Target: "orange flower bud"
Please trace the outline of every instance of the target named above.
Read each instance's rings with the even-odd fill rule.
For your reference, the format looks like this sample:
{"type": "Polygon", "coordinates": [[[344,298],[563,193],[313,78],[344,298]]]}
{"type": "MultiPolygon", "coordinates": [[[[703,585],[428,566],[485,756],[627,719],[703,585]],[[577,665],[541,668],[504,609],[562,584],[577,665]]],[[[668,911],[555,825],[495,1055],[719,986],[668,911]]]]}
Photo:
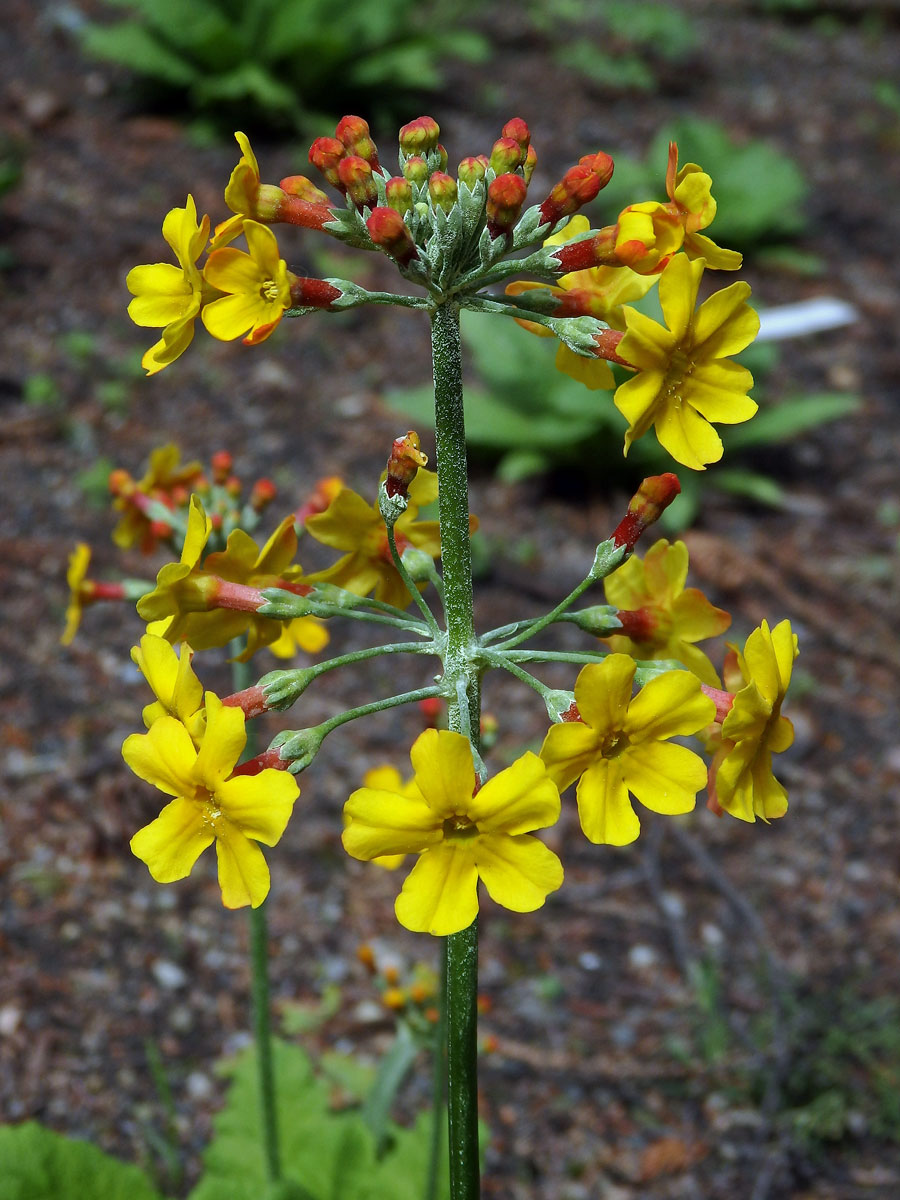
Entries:
{"type": "Polygon", "coordinates": [[[502,137],[493,144],[490,157],[490,166],[499,176],[513,171],[520,165],[523,155],[519,142],[510,137],[502,137]]]}
{"type": "Polygon", "coordinates": [[[394,965],[389,965],[384,968],[382,973],[385,981],[389,986],[393,986],[397,984],[399,980],[399,969],[394,965]]]}
{"type": "Polygon", "coordinates": [[[385,483],[388,496],[400,495],[405,497],[418,469],[427,465],[428,458],[420,449],[420,440],[416,431],[409,431],[407,434],[394,440],[387,466],[387,475],[385,483]]]}
{"type": "Polygon", "coordinates": [[[530,144],[530,132],[527,124],[522,118],[514,117],[504,125],[501,132],[501,137],[515,140],[518,144],[523,152],[523,158],[530,144]]]}
{"type": "Polygon", "coordinates": [[[426,728],[437,728],[440,719],[444,709],[444,700],[440,697],[436,696],[423,699],[419,702],[419,708],[426,728]]]}
{"type": "Polygon", "coordinates": [[[441,171],[432,173],[429,178],[428,183],[429,195],[434,206],[442,209],[445,213],[449,213],[458,200],[458,188],[457,181],[451,176],[441,171]]]}
{"type": "Polygon", "coordinates": [[[365,160],[374,171],[379,169],[377,150],[371,137],[368,123],[360,116],[345,115],[338,123],[335,133],[336,138],[345,146],[349,154],[359,156],[365,160]]]}
{"type": "Polygon", "coordinates": [[[513,174],[499,175],[489,186],[486,207],[488,230],[492,239],[508,232],[516,225],[527,194],[527,185],[521,176],[513,174]]]}
{"type": "Polygon", "coordinates": [[[233,458],[229,451],[222,450],[213,454],[210,461],[213,475],[213,479],[216,484],[220,485],[225,482],[232,469],[233,463],[233,458]]]}
{"type": "Polygon", "coordinates": [[[399,132],[399,139],[401,151],[406,155],[424,154],[436,148],[440,131],[439,125],[432,117],[424,116],[415,119],[402,127],[399,132]]]}
{"type": "Polygon", "coordinates": [[[364,943],[357,948],[356,955],[361,964],[369,971],[374,973],[375,969],[375,955],[371,945],[364,943]]]}
{"type": "Polygon", "coordinates": [[[610,181],[614,171],[614,160],[604,152],[598,152],[592,155],[582,156],[579,160],[579,165],[588,167],[600,177],[600,189],[605,188],[610,181]]]}
{"type": "Polygon", "coordinates": [[[470,188],[474,188],[476,183],[484,178],[487,164],[485,156],[463,158],[458,167],[458,179],[470,188]]]}
{"type": "Polygon", "coordinates": [[[412,236],[401,215],[392,208],[384,207],[375,207],[366,221],[367,228],[373,242],[401,266],[406,265],[418,256],[412,236]]]}
{"type": "Polygon", "coordinates": [[[541,206],[541,216],[544,221],[554,223],[563,217],[571,215],[584,205],[594,199],[599,192],[609,181],[613,172],[613,161],[607,154],[600,153],[593,155],[583,156],[578,165],[571,167],[554,187],[541,206]]]}
{"type": "Polygon", "coordinates": [[[411,185],[407,179],[401,176],[396,176],[389,179],[386,184],[386,201],[388,206],[404,216],[411,210],[413,203],[412,190],[411,185]]]}
{"type": "Polygon", "coordinates": [[[347,155],[338,162],[337,169],[340,188],[358,209],[374,207],[377,202],[377,191],[371,166],[364,158],[356,155],[347,155]]]}
{"type": "Polygon", "coordinates": [[[617,226],[606,226],[597,232],[595,236],[581,241],[566,243],[553,249],[550,257],[558,263],[560,275],[605,265],[620,266],[621,262],[615,248],[617,226]]]}
{"type": "Polygon", "coordinates": [[[537,163],[537,153],[533,145],[529,145],[522,165],[523,174],[526,184],[530,183],[532,177],[537,163]]]}
{"type": "Polygon", "coordinates": [[[309,152],[309,161],[318,169],[329,184],[342,191],[338,172],[338,165],[340,161],[346,154],[346,150],[342,143],[335,138],[321,137],[312,142],[309,152]]]}
{"type": "Polygon", "coordinates": [[[257,480],[253,485],[250,497],[250,504],[255,512],[260,513],[272,502],[277,494],[276,486],[271,479],[264,477],[257,480]]]}
{"type": "Polygon", "coordinates": [[[663,512],[672,502],[681,490],[677,477],[672,472],[646,478],[630,501],[626,515],[618,525],[612,536],[615,546],[625,546],[630,553],[644,530],[657,521],[663,512]]]}
{"type": "Polygon", "coordinates": [[[407,159],[403,166],[403,175],[410,183],[420,186],[427,181],[429,172],[427,164],[424,158],[418,155],[414,155],[407,159]]]}
{"type": "Polygon", "coordinates": [[[115,496],[124,497],[130,496],[135,490],[137,486],[133,478],[127,470],[118,468],[111,471],[108,480],[108,485],[110,493],[115,496]]]}
{"type": "Polygon", "coordinates": [[[280,181],[279,187],[289,195],[313,204],[327,204],[328,200],[327,194],[317,187],[310,179],[302,175],[294,175],[285,178],[280,181]]]}

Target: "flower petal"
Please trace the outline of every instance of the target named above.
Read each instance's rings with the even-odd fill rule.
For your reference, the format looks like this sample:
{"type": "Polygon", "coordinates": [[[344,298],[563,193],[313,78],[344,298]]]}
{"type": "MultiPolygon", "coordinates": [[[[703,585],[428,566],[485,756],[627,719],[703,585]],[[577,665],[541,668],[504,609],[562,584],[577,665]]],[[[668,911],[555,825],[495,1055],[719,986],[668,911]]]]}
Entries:
{"type": "Polygon", "coordinates": [[[224,906],[233,909],[250,905],[255,908],[262,904],[270,888],[270,874],[262,851],[236,828],[224,823],[216,839],[216,848],[218,864],[218,876],[224,906]]]}
{"type": "Polygon", "coordinates": [[[201,808],[185,798],[176,798],[165,807],[157,818],[134,835],[130,844],[132,852],[147,865],[153,878],[161,884],[188,877],[200,853],[215,840],[211,826],[205,822],[201,808]]]}
{"type": "Polygon", "coordinates": [[[587,839],[596,844],[626,845],[637,839],[640,831],[640,823],[631,806],[622,776],[622,758],[613,759],[598,758],[583,774],[579,782],[576,795],[581,826],[587,839]]]}
{"type": "Polygon", "coordinates": [[[300,791],[296,778],[288,772],[272,768],[266,768],[254,776],[239,776],[220,782],[215,797],[225,818],[247,837],[271,846],[275,845],[283,834],[300,791]]]}
{"type": "Polygon", "coordinates": [[[395,912],[398,920],[406,928],[416,932],[428,932],[434,935],[445,936],[467,928],[478,914],[477,882],[478,874],[470,847],[471,841],[464,844],[443,842],[423,852],[407,878],[395,903],[395,912]]]}
{"type": "Polygon", "coordinates": [[[247,738],[244,713],[239,707],[224,706],[219,698],[213,692],[206,692],[207,725],[198,753],[193,777],[212,793],[216,793],[221,782],[229,776],[237,763],[245,747],[247,738]]]}
{"type": "Polygon", "coordinates": [[[703,470],[707,464],[719,461],[723,452],[722,441],[711,425],[690,406],[689,383],[683,396],[677,398],[677,402],[668,404],[658,412],[654,424],[658,441],[677,461],[694,470],[703,470]]]}
{"type": "Polygon", "coordinates": [[[560,816],[560,802],[558,788],[549,776],[544,762],[535,754],[527,752],[508,767],[487,781],[468,804],[468,817],[477,824],[481,832],[500,832],[516,835],[553,825],[560,816]]]}
{"type": "Polygon", "coordinates": [[[471,748],[468,739],[461,734],[446,730],[428,729],[418,736],[410,751],[410,758],[415,774],[415,783],[430,808],[442,818],[469,813],[476,781],[471,748]]]}
{"type": "Polygon", "coordinates": [[[694,734],[715,719],[715,703],[700,691],[700,680],[687,671],[674,670],[654,677],[642,688],[630,705],[624,727],[632,742],[646,742],[662,740],[673,736],[694,734]]]}
{"type": "Polygon", "coordinates": [[[563,867],[558,857],[536,838],[526,834],[515,836],[500,834],[477,839],[474,850],[474,861],[480,877],[493,901],[515,912],[531,912],[542,906],[548,894],[558,889],[563,881],[563,867]]]}
{"type": "Polygon", "coordinates": [[[622,770],[625,785],[645,807],[659,813],[678,814],[690,811],[694,808],[697,792],[706,786],[707,770],[704,760],[684,746],[656,741],[631,747],[622,756],[622,770]]]}
{"type": "Polygon", "coordinates": [[[344,807],[344,818],[348,823],[342,835],[343,848],[353,857],[366,861],[386,855],[420,852],[440,841],[442,837],[442,818],[431,809],[420,796],[406,796],[397,791],[365,787],[352,792],[344,807]]]}
{"type": "Polygon", "coordinates": [[[187,731],[181,722],[170,716],[163,716],[154,722],[146,734],[134,734],[125,739],[122,748],[123,758],[133,772],[165,793],[177,797],[193,797],[196,789],[193,772],[197,759],[197,752],[187,731]]]}
{"type": "Polygon", "coordinates": [[[600,664],[589,664],[582,669],[576,680],[574,691],[577,708],[584,722],[602,736],[623,727],[631,697],[636,664],[630,656],[623,654],[611,654],[600,664]]]}
{"type": "Polygon", "coordinates": [[[600,738],[595,731],[582,722],[561,722],[550,727],[541,748],[540,755],[547,767],[548,773],[559,790],[563,791],[581,775],[599,753],[600,738]]]}

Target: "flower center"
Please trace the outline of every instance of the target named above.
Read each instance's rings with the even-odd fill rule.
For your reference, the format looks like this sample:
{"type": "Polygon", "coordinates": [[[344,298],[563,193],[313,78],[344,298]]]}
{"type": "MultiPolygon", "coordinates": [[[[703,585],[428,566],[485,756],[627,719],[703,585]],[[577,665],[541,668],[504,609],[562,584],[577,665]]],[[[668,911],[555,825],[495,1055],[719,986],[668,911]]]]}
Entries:
{"type": "Polygon", "coordinates": [[[203,824],[209,827],[218,836],[219,825],[223,819],[223,815],[215,797],[206,788],[198,787],[194,797],[195,801],[201,809],[203,824]]]}
{"type": "Polygon", "coordinates": [[[280,294],[278,284],[272,280],[265,280],[260,287],[260,294],[262,298],[268,302],[278,301],[280,294]]]}
{"type": "Polygon", "coordinates": [[[689,379],[694,369],[694,363],[690,355],[679,347],[672,351],[665,382],[665,390],[666,402],[677,409],[683,402],[683,391],[685,382],[689,379]]]}
{"type": "Polygon", "coordinates": [[[470,839],[478,835],[478,826],[463,814],[455,814],[443,821],[443,835],[446,840],[454,840],[458,841],[470,839]]]}
{"type": "Polygon", "coordinates": [[[620,730],[614,730],[608,734],[601,745],[601,756],[609,759],[619,757],[630,745],[630,740],[626,734],[620,730]]]}

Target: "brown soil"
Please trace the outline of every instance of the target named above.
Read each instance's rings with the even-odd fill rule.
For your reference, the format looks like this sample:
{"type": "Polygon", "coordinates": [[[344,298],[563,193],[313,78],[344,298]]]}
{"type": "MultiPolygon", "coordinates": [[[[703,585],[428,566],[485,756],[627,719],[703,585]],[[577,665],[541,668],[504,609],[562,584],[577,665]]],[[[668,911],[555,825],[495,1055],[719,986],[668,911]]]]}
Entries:
{"type": "MultiPolygon", "coordinates": [[[[861,311],[855,327],[792,344],[775,386],[778,396],[805,390],[858,390],[862,411],[759,460],[788,481],[789,505],[777,513],[712,495],[690,537],[696,582],[732,611],[738,637],[762,619],[792,618],[803,647],[791,709],[798,737],[781,770],[792,796],[786,820],[752,828],[699,811],[688,824],[647,822],[645,837],[627,851],[588,846],[569,813],[555,833],[568,881],[537,918],[486,910],[482,944],[483,1032],[497,1041],[482,1063],[483,1114],[491,1130],[484,1194],[500,1198],[884,1198],[900,1193],[899,1119],[875,1099],[879,1080],[900,1084],[899,1041],[881,1042],[872,1062],[835,1057],[825,1034],[845,1027],[862,1053],[861,1012],[884,1012],[895,1023],[900,934],[897,698],[898,500],[897,341],[900,160],[897,115],[874,98],[873,83],[896,78],[900,32],[893,6],[834,4],[816,20],[682,0],[702,39],[694,62],[663,71],[659,96],[600,93],[554,65],[521,19],[486,13],[496,50],[487,81],[460,67],[446,96],[434,102],[452,158],[486,149],[511,114],[527,118],[541,157],[537,190],[588,149],[638,152],[672,112],[715,116],[740,138],[765,137],[795,158],[812,185],[804,248],[826,263],[816,278],[747,265],[756,296],[767,306],[822,293],[844,296],[861,311]],[[814,1063],[835,1069],[848,1110],[831,1137],[802,1138],[792,1113],[828,1088],[803,1084],[814,1063]]],[[[233,145],[195,147],[182,125],[128,108],[111,73],[81,60],[55,10],[9,0],[0,45],[3,128],[25,149],[24,178],[2,201],[0,421],[2,626],[0,630],[0,734],[2,738],[0,1118],[34,1118],[135,1161],[148,1158],[147,1127],[161,1128],[162,1108],[147,1067],[147,1039],[158,1047],[175,1092],[180,1144],[190,1182],[222,1091],[212,1065],[248,1033],[247,921],[220,908],[212,862],[202,861],[190,881],[160,889],[127,851],[130,834],[156,814],[156,798],[124,769],[118,747],[138,725],[143,692],[127,656],[139,628],[126,611],[91,609],[71,651],[59,649],[66,558],[76,539],[90,541],[100,577],[122,571],[107,510],[88,504],[78,479],[101,458],[139,474],[153,446],[174,438],[191,458],[229,447],[244,478],[272,475],[291,508],[326,470],[370,491],[399,422],[378,400],[383,389],[428,378],[426,332],[419,318],[381,309],[291,322],[261,351],[199,339],[178,364],[148,381],[133,370],[147,337],[128,322],[123,278],[131,265],[161,258],[160,218],[191,191],[200,210],[224,216],[220,190],[235,159],[233,145]]],[[[433,959],[435,944],[400,931],[390,910],[397,880],[344,858],[339,843],[341,802],[373,761],[401,761],[419,725],[413,714],[381,719],[333,738],[303,782],[301,808],[272,859],[272,971],[276,1004],[314,999],[331,980],[342,987],[341,1013],[316,1033],[313,1045],[376,1052],[384,1023],[360,1018],[375,995],[353,953],[367,939],[402,957],[433,959]]],[[[479,583],[479,626],[535,611],[576,580],[627,497],[592,486],[565,497],[537,482],[504,488],[482,473],[473,482],[473,505],[492,544],[492,571],[479,583]]],[[[497,762],[541,736],[546,721],[536,701],[492,683],[486,705],[501,716],[497,762]]],[[[393,686],[383,667],[354,682],[332,675],[277,725],[304,724],[393,686]]],[[[304,149],[253,141],[268,178],[304,169],[304,149]]],[[[289,248],[294,269],[315,275],[320,245],[299,233],[289,248]]],[[[208,667],[208,685],[228,690],[225,666],[208,667]]],[[[146,576],[149,567],[135,554],[124,573],[146,576]]],[[[389,266],[370,268],[389,287],[389,266]]]]}

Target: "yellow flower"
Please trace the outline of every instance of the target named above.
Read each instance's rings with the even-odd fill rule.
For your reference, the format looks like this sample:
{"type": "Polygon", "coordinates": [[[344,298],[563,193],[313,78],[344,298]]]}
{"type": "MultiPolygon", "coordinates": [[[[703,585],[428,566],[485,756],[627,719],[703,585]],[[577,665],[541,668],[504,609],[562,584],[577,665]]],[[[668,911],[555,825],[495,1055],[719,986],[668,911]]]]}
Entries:
{"type": "Polygon", "coordinates": [[[650,810],[670,815],[692,811],[698,790],[705,785],[707,774],[703,760],[685,747],[667,743],[672,736],[694,734],[712,721],[716,705],[701,692],[699,680],[686,671],[669,671],[648,682],[633,700],[631,694],[636,665],[629,656],[614,653],[601,663],[585,666],[579,675],[573,691],[580,720],[556,724],[548,731],[540,753],[551,777],[562,791],[578,778],[577,801],[582,830],[591,842],[626,845],[638,838],[641,824],[629,801],[629,791],[650,810]]]}
{"type": "Polygon", "coordinates": [[[410,752],[418,797],[391,790],[358,789],[345,804],[344,847],[351,856],[368,861],[388,855],[414,853],[420,855],[395,902],[398,921],[410,930],[444,936],[467,928],[477,916],[479,877],[496,903],[517,912],[530,912],[542,906],[548,894],[562,885],[563,871],[558,858],[529,831],[554,824],[560,811],[559,794],[537,755],[527,753],[476,791],[476,777],[469,741],[460,734],[447,731],[427,730],[418,737],[410,752]]]}
{"type": "Polygon", "coordinates": [[[188,730],[195,744],[199,744],[205,727],[205,713],[203,709],[203,687],[192,668],[193,649],[183,642],[178,655],[165,638],[147,633],[142,637],[139,646],[132,648],[131,656],[156,696],[156,701],[143,709],[142,718],[146,728],[150,728],[155,721],[164,716],[172,716],[181,722],[188,730]]]}
{"type": "Polygon", "coordinates": [[[261,183],[258,162],[247,137],[243,132],[236,131],[234,135],[241,150],[241,158],[232,172],[224,194],[225,202],[235,215],[216,226],[210,248],[214,250],[227,245],[243,232],[244,218],[256,218],[256,203],[261,183]]]}
{"type": "Polygon", "coordinates": [[[684,230],[684,251],[689,258],[703,257],[710,268],[717,269],[738,269],[742,262],[742,255],[738,252],[719,247],[708,237],[697,232],[711,224],[716,214],[717,204],[711,193],[712,179],[697,164],[688,163],[679,171],[677,143],[671,142],[669,146],[669,155],[666,179],[666,189],[672,209],[679,214],[684,230]]]}
{"type": "Polygon", "coordinates": [[[319,653],[330,642],[330,636],[324,622],[317,617],[309,616],[295,619],[284,623],[281,633],[275,641],[268,645],[268,649],[279,658],[292,658],[301,650],[310,654],[319,653]]]}
{"type": "MultiPolygon", "coordinates": [[[[307,577],[310,583],[328,582],[364,597],[374,591],[376,599],[404,609],[411,601],[407,588],[392,562],[385,526],[377,502],[371,505],[351,489],[342,487],[324,512],[306,518],[306,529],[317,541],[347,552],[332,567],[307,577]]],[[[440,530],[438,521],[415,521],[419,508],[432,502],[437,497],[437,475],[421,468],[409,488],[409,505],[394,527],[397,548],[401,556],[406,545],[412,545],[436,558],[440,552],[440,530]]]]}
{"type": "Polygon", "coordinates": [[[246,744],[245,717],[239,708],[225,707],[217,696],[206,693],[207,727],[198,748],[183,724],[167,714],[154,721],[146,734],[133,734],[124,741],[122,752],[127,765],[140,777],[174,798],[154,821],[137,832],[130,842],[133,853],[147,864],[156,882],[168,883],[188,876],[201,852],[215,840],[223,902],[226,907],[260,906],[269,891],[270,879],[266,860],[255,842],[274,846],[282,835],[300,790],[293,775],[270,767],[252,776],[229,778],[246,744]]]}
{"type": "Polygon", "coordinates": [[[228,247],[211,252],[204,269],[204,278],[210,285],[227,294],[204,306],[201,317],[209,333],[221,340],[232,340],[247,334],[243,339],[245,345],[255,345],[265,340],[272,332],[291,303],[289,273],[285,261],[281,259],[275,235],[268,227],[255,221],[244,220],[243,227],[250,253],[228,247]]]}
{"type": "MultiPolygon", "coordinates": [[[[413,777],[405,781],[396,768],[388,764],[383,764],[366,771],[363,780],[363,788],[398,794],[408,799],[423,799],[413,777]]],[[[372,859],[373,864],[392,871],[399,867],[408,856],[404,853],[393,855],[386,855],[372,859]]]]}
{"type": "Polygon", "coordinates": [[[657,274],[662,271],[684,243],[684,225],[678,213],[673,211],[671,206],[660,202],[650,201],[629,206],[619,214],[616,230],[615,251],[621,261],[639,274],[657,274]]]}
{"type": "Polygon", "coordinates": [[[71,644],[80,625],[83,610],[86,575],[90,565],[91,555],[90,547],[84,543],[78,543],[68,558],[67,583],[69,590],[69,600],[66,611],[66,624],[60,639],[62,646],[71,644]]]}
{"type": "Polygon", "coordinates": [[[164,503],[171,502],[173,492],[188,488],[202,473],[202,466],[197,459],[181,465],[179,449],[173,442],[152,450],[147,471],[142,479],[136,483],[125,471],[116,471],[110,476],[111,487],[115,479],[116,493],[112,506],[123,513],[111,536],[116,545],[126,549],[140,543],[143,552],[150,553],[155,548],[157,540],[153,519],[147,516],[135,499],[135,495],[159,500],[164,503]]]}
{"type": "Polygon", "coordinates": [[[302,575],[302,567],[292,562],[298,547],[293,515],[286,517],[261,549],[245,531],[236,528],[229,534],[225,550],[208,555],[201,564],[200,559],[211,529],[211,523],[198,499],[192,496],[187,533],[180,563],[165,565],[158,574],[156,588],[142,597],[137,606],[139,615],[149,623],[169,619],[163,633],[168,642],[185,641],[198,650],[224,645],[247,631],[247,647],[239,657],[241,661],[248,660],[259,648],[276,643],[283,633],[283,622],[249,612],[214,607],[216,578],[260,589],[285,582],[296,583],[302,575]]]}
{"type": "MultiPolygon", "coordinates": [[[[655,282],[654,278],[640,275],[627,267],[600,266],[569,273],[560,277],[558,287],[548,287],[544,284],[517,280],[506,287],[506,293],[515,296],[530,290],[542,288],[558,295],[574,290],[588,293],[592,302],[592,314],[614,329],[624,329],[623,304],[642,298],[655,282]]],[[[612,389],[615,385],[609,364],[605,361],[576,354],[567,346],[560,344],[557,351],[555,368],[592,389],[612,389]]],[[[563,244],[588,231],[591,223],[582,215],[576,215],[559,231],[544,241],[544,247],[563,244]]],[[[552,331],[537,323],[517,318],[517,323],[539,336],[553,336],[552,331]]]]}
{"type": "Polygon", "coordinates": [[[767,821],[784,815],[788,806],[786,789],[775,779],[772,770],[772,754],[785,751],[793,742],[793,728],[790,721],[781,715],[781,707],[791,678],[793,662],[798,653],[798,640],[786,619],[771,630],[765,621],[748,636],[742,653],[738,651],[737,660],[745,686],[736,693],[733,704],[722,725],[722,746],[713,769],[715,800],[723,809],[741,820],[753,822],[757,816],[767,821]]]}
{"type": "Polygon", "coordinates": [[[726,357],[745,349],[759,330],[759,316],[746,302],[751,290],[745,282],[738,282],[713,294],[695,311],[697,294],[704,267],[703,259],[692,261],[679,254],[668,264],[659,281],[659,297],[668,328],[629,307],[624,308],[627,329],[617,351],[639,373],[619,386],[613,401],[631,425],[625,435],[625,451],[653,425],[659,442],[679,462],[697,471],[720,459],[724,446],[710,422],[730,424],[746,421],[757,411],[757,404],[746,394],[754,382],[749,371],[726,357]]]}
{"type": "Polygon", "coordinates": [[[195,320],[208,294],[196,263],[207,242],[209,230],[208,215],[198,224],[194,199],[189,194],[185,208],[171,209],[162,223],[163,236],[174,252],[179,266],[163,263],[136,266],[127,274],[126,285],[135,298],[128,306],[128,313],[135,324],[145,327],[164,327],[162,338],[143,355],[142,365],[149,375],[155,374],[182,354],[192,341],[195,320]]]}
{"type": "Polygon", "coordinates": [[[660,539],[647,552],[643,560],[634,555],[603,581],[607,602],[625,612],[623,619],[626,635],[618,634],[604,639],[613,651],[626,653],[638,659],[677,659],[704,683],[716,687],[720,686],[718,675],[708,657],[692,643],[724,633],[731,623],[730,615],[721,609],[714,607],[698,588],[684,588],[688,569],[688,549],[682,541],[670,545],[666,539],[660,539]]]}

